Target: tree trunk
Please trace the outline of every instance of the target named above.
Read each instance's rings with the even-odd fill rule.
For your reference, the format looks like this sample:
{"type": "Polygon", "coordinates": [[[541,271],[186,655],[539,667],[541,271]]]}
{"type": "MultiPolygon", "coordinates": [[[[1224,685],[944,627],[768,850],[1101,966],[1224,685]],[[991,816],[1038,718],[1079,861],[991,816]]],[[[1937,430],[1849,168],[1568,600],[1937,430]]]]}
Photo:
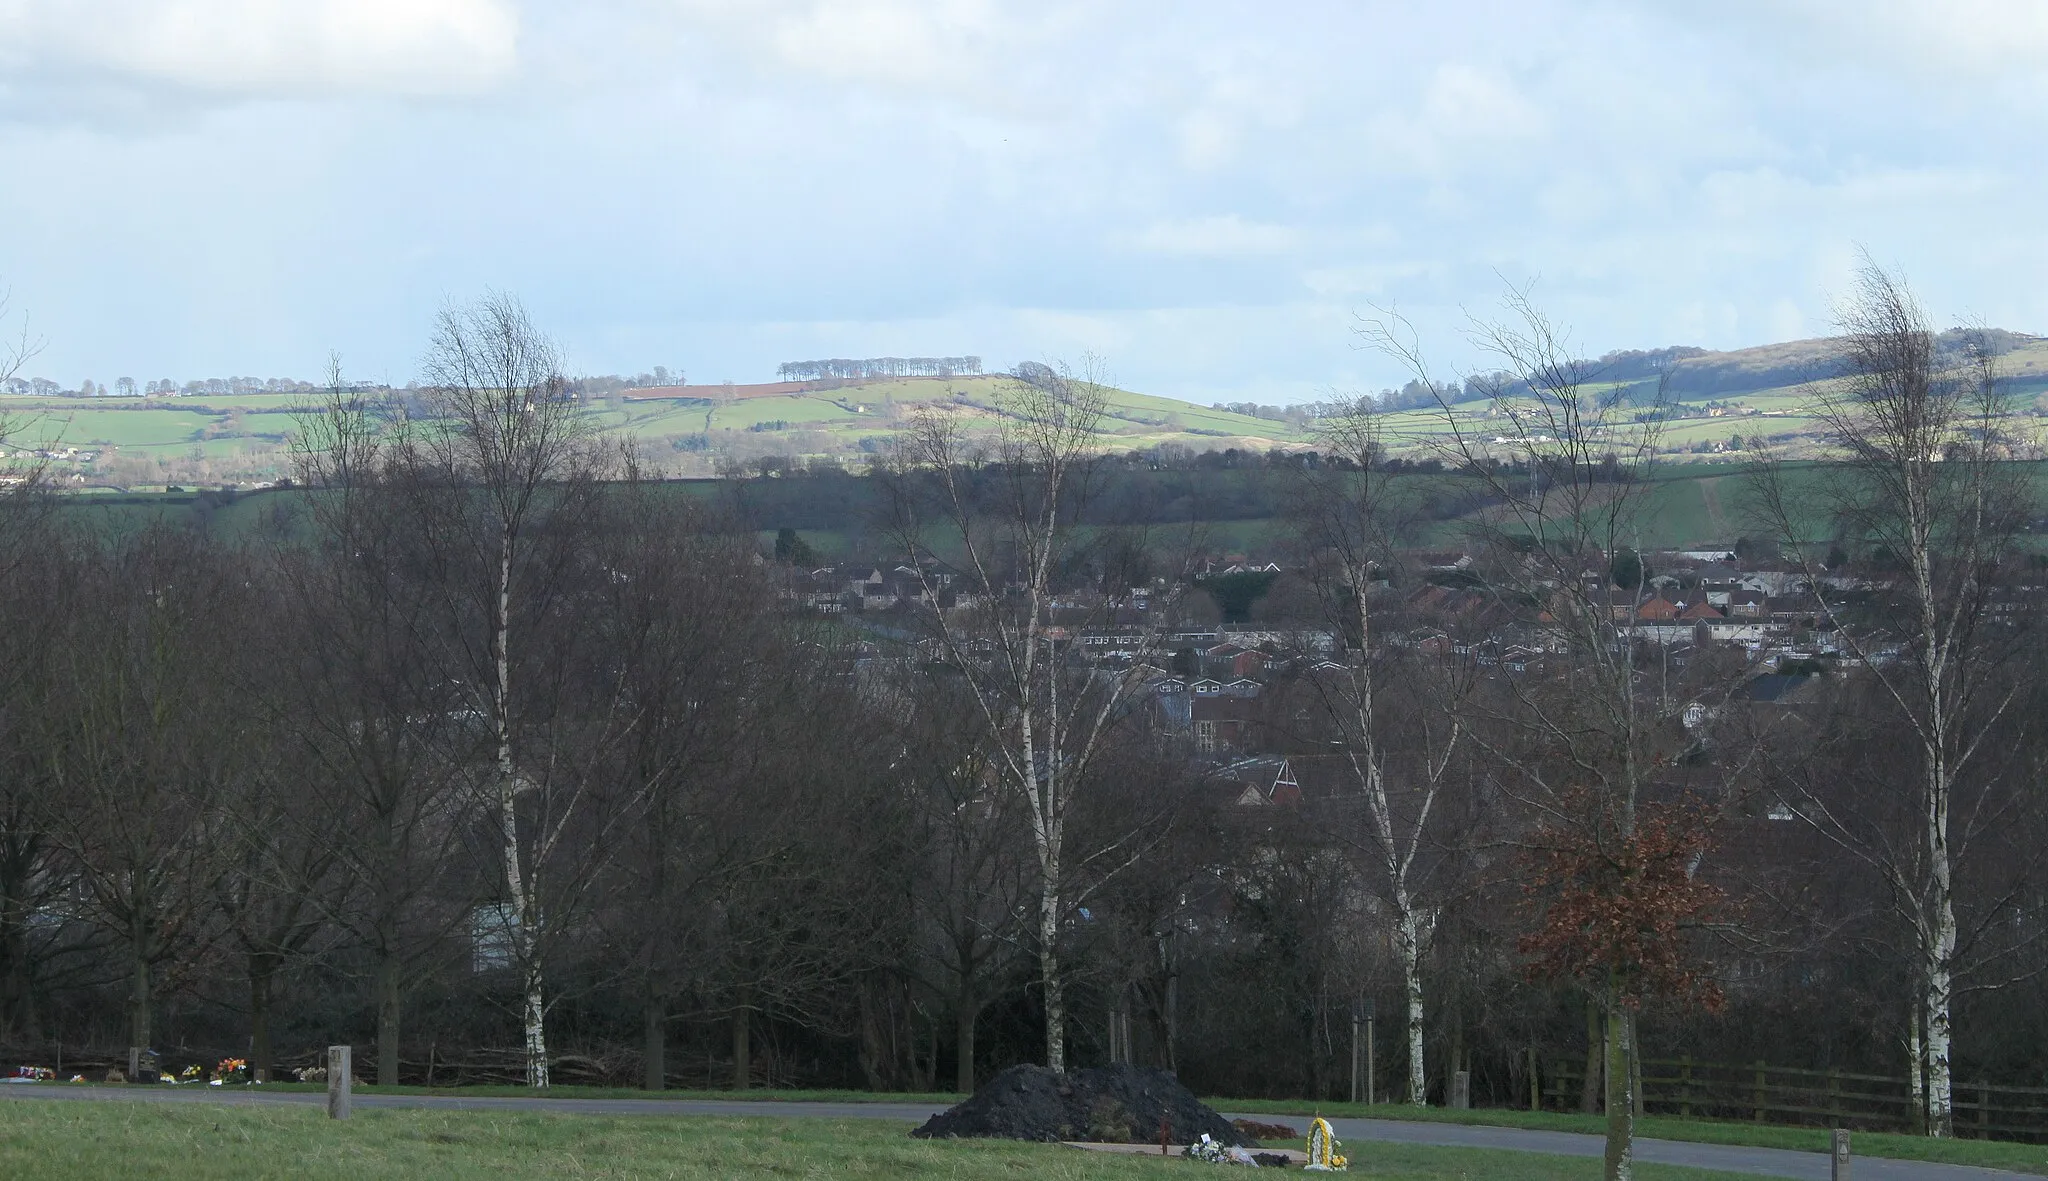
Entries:
{"type": "Polygon", "coordinates": [[[893,1037],[885,1039],[877,1013],[872,980],[863,980],[857,992],[860,1049],[856,1057],[868,1089],[872,1092],[890,1091],[896,1063],[890,1049],[893,1037]]]}
{"type": "Polygon", "coordinates": [[[1424,988],[1420,965],[1420,932],[1412,906],[1404,905],[1396,931],[1396,942],[1401,961],[1406,1002],[1405,1016],[1408,1051],[1408,1102],[1419,1107],[1427,1102],[1424,1036],[1424,988]]]}
{"type": "Polygon", "coordinates": [[[272,1049],[269,1017],[273,966],[265,961],[265,957],[252,954],[249,958],[249,985],[251,1038],[248,1064],[251,1079],[266,1083],[271,1081],[272,1049]]]}
{"type": "Polygon", "coordinates": [[[1634,1009],[1627,1012],[1630,1076],[1630,1094],[1632,1099],[1634,1120],[1640,1121],[1646,1115],[1645,1106],[1646,1101],[1643,1085],[1643,1059],[1639,1035],[1638,1014],[1634,1009]]]}
{"type": "Polygon", "coordinates": [[[643,1090],[658,1091],[665,1089],[665,1046],[667,1015],[665,999],[650,994],[643,1002],[643,1090]]]}
{"type": "Polygon", "coordinates": [[[1951,965],[1956,935],[1953,914],[1944,893],[1937,906],[1936,931],[1927,954],[1927,985],[1925,1005],[1925,1035],[1927,1134],[1934,1137],[1947,1137],[1953,1134],[1953,1085],[1951,1055],[1951,1014],[1952,986],[1951,965]]]}
{"type": "Polygon", "coordinates": [[[1446,1092],[1443,1106],[1452,1107],[1452,1086],[1456,1073],[1465,1068],[1466,1051],[1462,1011],[1455,1003],[1450,1007],[1450,1035],[1448,1053],[1442,1077],[1446,1078],[1446,1092]]]}
{"type": "Polygon", "coordinates": [[[148,960],[137,951],[133,957],[129,1002],[131,1029],[131,1044],[146,1052],[150,1049],[153,1032],[151,1027],[152,1009],[151,970],[148,960]]]}
{"type": "Polygon", "coordinates": [[[1924,1135],[1928,1131],[1925,1077],[1925,1058],[1922,1034],[1920,1001],[1915,999],[1909,1009],[1908,1064],[1909,1097],[1915,1130],[1924,1135]]]}
{"type": "Polygon", "coordinates": [[[376,966],[375,988],[377,1052],[377,1081],[380,1086],[395,1086],[400,1084],[401,992],[397,957],[387,953],[380,958],[376,966]]]}
{"type": "Polygon", "coordinates": [[[528,1085],[534,1088],[547,1088],[550,1084],[548,1053],[544,1031],[545,1007],[540,967],[530,950],[525,958],[523,1011],[524,1015],[524,1043],[528,1085]]]}
{"type": "Polygon", "coordinates": [[[1581,1099],[1581,1111],[1587,1115],[1599,1112],[1606,1039],[1604,1033],[1601,1013],[1597,1000],[1589,997],[1587,1004],[1587,1049],[1581,1099]]]}
{"type": "Polygon", "coordinates": [[[1632,1181],[1633,1171],[1632,1148],[1635,1114],[1635,1106],[1632,1094],[1630,1060],[1633,1054],[1630,1036],[1632,1023],[1623,1006],[1617,1000],[1606,1016],[1606,1104],[1607,1122],[1604,1170],[1605,1181],[1632,1181]]]}
{"type": "Polygon", "coordinates": [[[516,915],[517,929],[512,933],[523,984],[522,1011],[526,1082],[535,1089],[549,1087],[549,1066],[545,1035],[544,977],[539,952],[538,864],[529,868],[522,862],[517,800],[522,783],[514,756],[510,714],[512,695],[510,636],[513,536],[508,527],[500,536],[497,608],[495,622],[495,718],[504,868],[508,899],[516,915]]]}
{"type": "Polygon", "coordinates": [[[956,1062],[955,1091],[964,1094],[973,1094],[975,1081],[975,1037],[980,1005],[969,992],[963,990],[956,1003],[956,1062]]]}
{"type": "Polygon", "coordinates": [[[1046,1058],[1048,1068],[1056,1073],[1065,1073],[1064,1037],[1065,1011],[1058,950],[1059,912],[1057,866],[1054,862],[1047,868],[1045,880],[1041,883],[1039,956],[1045,1016],[1046,1058]]]}
{"type": "Polygon", "coordinates": [[[751,1077],[750,1010],[744,1003],[735,1007],[732,1014],[733,1090],[742,1091],[750,1089],[751,1077]]]}

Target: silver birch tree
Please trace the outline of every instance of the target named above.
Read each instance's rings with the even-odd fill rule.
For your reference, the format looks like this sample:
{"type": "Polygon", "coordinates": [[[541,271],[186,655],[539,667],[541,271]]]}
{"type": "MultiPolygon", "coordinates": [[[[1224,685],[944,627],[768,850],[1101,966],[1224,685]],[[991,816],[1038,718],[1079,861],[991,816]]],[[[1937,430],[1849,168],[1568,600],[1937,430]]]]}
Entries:
{"type": "Polygon", "coordinates": [[[1417,859],[1428,850],[1438,800],[1463,740],[1464,724],[1458,700],[1464,680],[1447,653],[1435,667],[1417,667],[1425,661],[1403,662],[1398,689],[1437,698],[1434,709],[1424,709],[1408,739],[1417,743],[1402,762],[1405,774],[1390,768],[1391,745],[1382,734],[1389,722],[1379,701],[1387,661],[1379,626],[1378,585],[1394,567],[1401,506],[1394,500],[1373,406],[1362,399],[1321,422],[1322,463],[1306,472],[1295,510],[1324,621],[1356,647],[1356,656],[1335,669],[1323,664],[1309,679],[1322,718],[1335,734],[1349,783],[1363,800],[1369,855],[1374,859],[1379,891],[1393,914],[1392,940],[1401,971],[1409,1104],[1427,1103],[1424,963],[1437,909],[1423,895],[1430,865],[1417,859]]]}
{"type": "Polygon", "coordinates": [[[517,734],[527,688],[517,678],[519,647],[537,641],[514,631],[521,618],[533,619],[521,596],[546,594],[541,538],[574,489],[588,485],[595,461],[587,429],[552,344],[534,325],[516,298],[497,292],[466,306],[444,309],[437,321],[424,365],[429,406],[436,420],[408,434],[407,449],[425,525],[442,563],[439,581],[457,620],[449,641],[493,748],[489,791],[503,878],[506,932],[521,979],[521,1015],[527,1084],[540,1089],[550,1082],[545,1027],[547,1004],[542,948],[541,863],[553,837],[531,818],[522,824],[522,798],[540,789],[553,764],[548,760],[524,761],[517,734]]]}
{"type": "MultiPolygon", "coordinates": [[[[1087,549],[1089,536],[1080,519],[1100,476],[1095,433],[1106,406],[1105,388],[1091,376],[1029,364],[997,394],[993,423],[979,439],[945,410],[920,412],[902,442],[903,470],[895,473],[892,529],[934,605],[942,597],[934,550],[957,552],[959,581],[981,604],[953,619],[934,610],[930,641],[941,658],[958,670],[993,741],[997,774],[1024,801],[1037,874],[1036,947],[1045,1018],[1045,1064],[1054,1071],[1065,1070],[1066,1013],[1060,933],[1067,909],[1076,904],[1073,881],[1078,870],[1101,868],[1132,855],[1138,830],[1099,844],[1079,859],[1069,858],[1069,814],[1138,671],[1095,675],[1081,667],[1055,618],[1058,600],[1087,549]]],[[[1103,577],[1098,609],[1111,615],[1130,606],[1129,589],[1113,572],[1103,577]]]]}
{"type": "MultiPolygon", "coordinates": [[[[1500,771],[1502,792],[1543,823],[1575,826],[1609,844],[1633,840],[1639,798],[1658,766],[1683,740],[1672,700],[1645,691],[1637,670],[1636,613],[1643,586],[1618,600],[1610,588],[1609,563],[1638,544],[1649,486],[1643,480],[1657,450],[1663,382],[1639,394],[1600,383],[1598,366],[1574,356],[1567,334],[1540,309],[1526,289],[1509,289],[1502,318],[1470,321],[1469,342],[1496,367],[1463,383],[1437,382],[1413,326],[1389,310],[1359,329],[1366,343],[1407,366],[1438,400],[1444,462],[1481,492],[1488,508],[1475,516],[1474,539],[1483,549],[1487,586],[1501,614],[1516,621],[1504,634],[1521,636],[1540,653],[1534,675],[1492,675],[1483,692],[1468,694],[1466,736],[1500,771]]],[[[1607,1061],[1605,1178],[1609,1181],[1632,1179],[1635,1116],[1633,1018],[1629,981],[1612,979],[1586,984],[1603,1015],[1607,1061]]]]}
{"type": "Polygon", "coordinates": [[[1938,1138],[1953,1134],[1952,1024],[1959,950],[1956,879],[1960,862],[1995,810],[1968,806],[1956,828],[1959,803],[1979,799],[1991,777],[1985,742],[2006,720],[2019,688],[1999,672],[2013,645],[1988,626],[1991,589],[2016,551],[2035,499],[2019,460],[2034,451],[2016,436],[1992,344],[1979,333],[1938,336],[1905,281],[1866,258],[1854,294],[1839,311],[1841,372],[1815,389],[1818,412],[1841,461],[1798,476],[1768,459],[1759,469],[1756,503],[1785,546],[1806,565],[1806,582],[1837,623],[1837,641],[1866,671],[1887,711],[1909,733],[1918,764],[1909,777],[1914,838],[1900,843],[1820,791],[1803,792],[1796,811],[1882,875],[1913,938],[1917,994],[1908,1010],[1927,1131],[1938,1138]],[[1827,515],[1848,541],[1884,558],[1847,579],[1823,569],[1806,534],[1816,515],[1827,515]],[[1880,609],[1860,610],[1855,598],[1880,609]]]}

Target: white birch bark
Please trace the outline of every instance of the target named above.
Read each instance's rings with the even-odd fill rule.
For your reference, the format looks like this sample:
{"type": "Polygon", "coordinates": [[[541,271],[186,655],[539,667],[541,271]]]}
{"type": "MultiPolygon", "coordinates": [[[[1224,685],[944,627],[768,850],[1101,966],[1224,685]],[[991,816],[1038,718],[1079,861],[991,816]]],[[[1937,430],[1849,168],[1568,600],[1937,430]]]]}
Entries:
{"type": "Polygon", "coordinates": [[[1426,1104],[1426,1064],[1424,1042],[1424,988],[1420,968],[1420,935],[1412,908],[1403,906],[1397,925],[1397,948],[1402,963],[1408,1057],[1408,1094],[1410,1103],[1419,1106],[1426,1104]]]}
{"type": "Polygon", "coordinates": [[[539,956],[537,888],[523,864],[517,809],[521,778],[515,762],[509,712],[512,688],[510,651],[512,591],[512,537],[501,535],[495,642],[497,761],[502,852],[507,897],[511,900],[514,928],[510,935],[522,982],[522,1025],[526,1083],[535,1089],[550,1086],[545,1031],[544,977],[539,956]]]}

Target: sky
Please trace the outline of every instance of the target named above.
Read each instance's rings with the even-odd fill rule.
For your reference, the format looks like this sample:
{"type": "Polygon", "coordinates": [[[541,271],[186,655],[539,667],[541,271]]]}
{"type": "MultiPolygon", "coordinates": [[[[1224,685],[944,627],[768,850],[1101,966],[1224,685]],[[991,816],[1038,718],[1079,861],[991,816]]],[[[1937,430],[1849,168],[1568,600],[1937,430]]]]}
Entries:
{"type": "Polygon", "coordinates": [[[7,330],[47,341],[27,370],[61,382],[321,375],[333,350],[353,378],[403,383],[414,378],[435,310],[495,290],[519,296],[579,374],[679,369],[693,382],[772,380],[778,362],[832,356],[979,354],[992,366],[1089,358],[1119,385],[1198,401],[1293,402],[1398,385],[1407,374],[1359,340],[1359,323],[1390,308],[1409,318],[1440,373],[1484,367],[1466,328],[1523,285],[1585,354],[1677,344],[1727,348],[1824,334],[1861,252],[1907,276],[1934,319],[2048,332],[2048,5],[2034,0],[1771,0],[1461,3],[974,0],[0,0],[0,283],[12,292],[7,330]]]}

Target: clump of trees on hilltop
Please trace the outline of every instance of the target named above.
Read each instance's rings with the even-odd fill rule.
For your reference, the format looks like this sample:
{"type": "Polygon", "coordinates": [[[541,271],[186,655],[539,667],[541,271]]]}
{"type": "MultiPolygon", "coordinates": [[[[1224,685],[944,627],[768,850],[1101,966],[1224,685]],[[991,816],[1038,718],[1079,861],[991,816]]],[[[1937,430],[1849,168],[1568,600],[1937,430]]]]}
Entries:
{"type": "Polygon", "coordinates": [[[972,355],[952,357],[886,357],[859,359],[830,359],[783,362],[777,369],[778,379],[786,381],[833,379],[864,379],[928,376],[946,377],[979,375],[984,371],[982,358],[972,355]]]}

